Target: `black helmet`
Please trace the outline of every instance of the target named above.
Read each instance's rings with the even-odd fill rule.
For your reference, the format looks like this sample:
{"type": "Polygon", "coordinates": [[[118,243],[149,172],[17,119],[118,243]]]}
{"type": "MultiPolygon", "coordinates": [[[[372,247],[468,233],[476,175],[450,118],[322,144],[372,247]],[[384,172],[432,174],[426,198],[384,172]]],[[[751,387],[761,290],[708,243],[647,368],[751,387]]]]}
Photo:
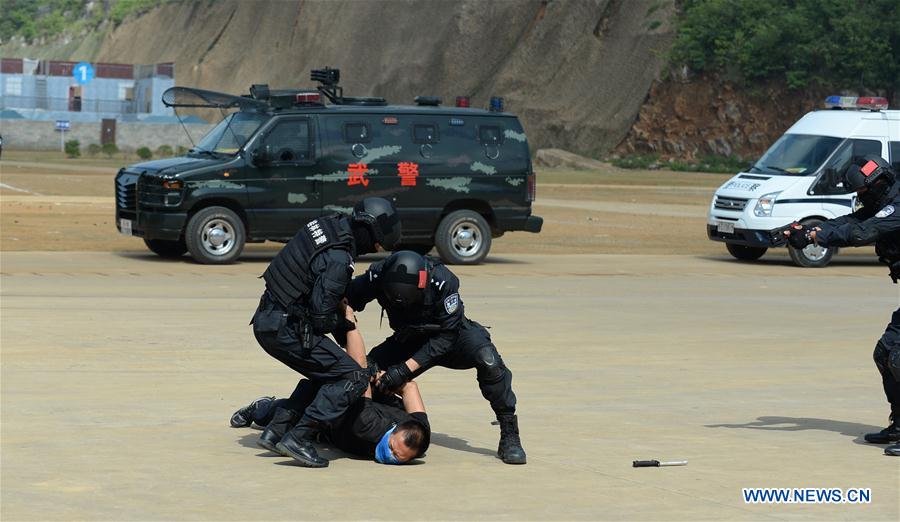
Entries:
{"type": "Polygon", "coordinates": [[[373,235],[374,240],[387,250],[393,250],[399,242],[401,234],[401,226],[397,210],[391,202],[379,197],[369,197],[360,201],[354,206],[351,217],[352,221],[364,224],[369,228],[373,235]]]}
{"type": "Polygon", "coordinates": [[[382,291],[389,302],[394,306],[401,309],[411,309],[422,305],[428,280],[428,270],[426,258],[414,252],[404,250],[393,253],[384,263],[380,277],[382,291]]]}
{"type": "Polygon", "coordinates": [[[852,192],[865,188],[871,189],[877,181],[884,180],[890,184],[894,179],[890,165],[882,157],[875,155],[869,155],[861,157],[855,157],[843,174],[843,181],[844,187],[847,191],[852,192]]]}

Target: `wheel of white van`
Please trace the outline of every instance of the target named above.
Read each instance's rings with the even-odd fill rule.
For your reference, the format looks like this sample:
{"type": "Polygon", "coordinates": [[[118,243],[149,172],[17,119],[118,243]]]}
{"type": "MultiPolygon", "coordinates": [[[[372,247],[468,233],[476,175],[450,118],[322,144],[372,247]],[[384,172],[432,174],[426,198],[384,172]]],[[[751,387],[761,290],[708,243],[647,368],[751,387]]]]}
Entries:
{"type": "Polygon", "coordinates": [[[449,213],[440,223],[436,232],[435,245],[442,259],[449,264],[476,264],[481,262],[487,255],[490,249],[492,237],[490,227],[484,217],[475,211],[467,210],[459,210],[449,213]]]}
{"type": "Polygon", "coordinates": [[[190,218],[186,230],[185,237],[188,250],[195,261],[204,264],[224,264],[232,262],[239,256],[244,247],[246,235],[243,221],[236,213],[225,207],[214,206],[200,210],[190,218]]]}
{"type": "Polygon", "coordinates": [[[726,243],[726,247],[729,253],[735,258],[739,260],[750,261],[756,260],[763,256],[768,249],[764,247],[754,247],[746,246],[730,243],[726,243]]]}
{"type": "MultiPolygon", "coordinates": [[[[815,244],[811,244],[802,249],[797,249],[788,245],[789,254],[793,262],[798,266],[802,267],[819,268],[827,266],[838,250],[836,247],[823,247],[815,244]]],[[[801,222],[804,226],[813,227],[823,222],[817,219],[810,219],[801,222]]]]}
{"type": "Polygon", "coordinates": [[[149,239],[144,239],[145,244],[151,251],[164,258],[178,258],[187,252],[187,246],[184,239],[175,241],[171,240],[149,239]]]}

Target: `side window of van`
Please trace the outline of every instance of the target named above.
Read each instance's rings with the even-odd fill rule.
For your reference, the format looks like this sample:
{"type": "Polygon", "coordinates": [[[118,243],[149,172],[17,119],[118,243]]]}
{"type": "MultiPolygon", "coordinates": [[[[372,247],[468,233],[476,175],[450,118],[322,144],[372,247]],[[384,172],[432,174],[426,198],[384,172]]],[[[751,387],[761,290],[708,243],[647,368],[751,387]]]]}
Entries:
{"type": "Polygon", "coordinates": [[[371,135],[368,124],[360,122],[349,122],[344,124],[343,129],[344,141],[347,143],[367,143],[371,141],[371,135]]]}
{"type": "Polygon", "coordinates": [[[876,140],[854,139],[848,139],[839,147],[823,170],[810,192],[814,194],[834,195],[847,193],[842,184],[843,173],[851,164],[854,158],[871,154],[882,155],[882,143],[876,140]]]}
{"type": "Polygon", "coordinates": [[[498,146],[502,144],[502,138],[503,136],[499,127],[495,126],[479,126],[479,140],[482,145],[489,146],[498,146]]]}
{"type": "Polygon", "coordinates": [[[273,163],[289,163],[307,161],[312,158],[311,151],[309,120],[305,119],[290,119],[281,121],[275,124],[265,137],[264,144],[269,161],[273,163]]]}
{"type": "Polygon", "coordinates": [[[900,142],[890,142],[889,145],[890,156],[889,158],[894,169],[896,170],[900,170],[900,142]]]}
{"type": "Polygon", "coordinates": [[[499,126],[479,126],[478,131],[478,139],[484,150],[484,154],[488,159],[495,160],[500,159],[501,147],[503,143],[503,135],[499,126]]]}
{"type": "Polygon", "coordinates": [[[415,124],[413,127],[413,141],[418,144],[436,144],[439,140],[439,135],[437,125],[433,124],[415,124]]]}

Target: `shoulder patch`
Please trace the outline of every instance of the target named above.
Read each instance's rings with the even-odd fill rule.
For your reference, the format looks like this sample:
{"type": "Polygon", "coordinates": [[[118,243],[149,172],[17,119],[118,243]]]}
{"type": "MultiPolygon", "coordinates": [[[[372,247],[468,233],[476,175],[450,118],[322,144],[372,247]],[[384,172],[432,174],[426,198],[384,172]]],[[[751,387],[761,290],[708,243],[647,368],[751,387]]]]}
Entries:
{"type": "Polygon", "coordinates": [[[879,211],[875,216],[875,217],[879,218],[883,218],[889,216],[893,214],[895,210],[893,206],[892,205],[888,205],[879,211]]]}
{"type": "Polygon", "coordinates": [[[445,310],[448,314],[452,314],[458,309],[459,303],[459,297],[458,293],[454,293],[447,297],[444,301],[444,306],[445,310]]]}

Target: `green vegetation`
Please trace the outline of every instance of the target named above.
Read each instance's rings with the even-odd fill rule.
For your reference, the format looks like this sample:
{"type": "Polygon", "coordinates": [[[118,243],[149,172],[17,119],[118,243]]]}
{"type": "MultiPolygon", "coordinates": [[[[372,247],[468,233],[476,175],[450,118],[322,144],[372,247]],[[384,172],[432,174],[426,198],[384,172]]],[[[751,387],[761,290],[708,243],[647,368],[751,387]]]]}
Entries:
{"type": "Polygon", "coordinates": [[[147,160],[151,159],[153,154],[151,150],[148,147],[144,146],[136,149],[135,153],[139,158],[143,160],[147,160]]]}
{"type": "Polygon", "coordinates": [[[77,158],[81,156],[80,149],[80,142],[77,140],[69,140],[64,143],[64,147],[65,153],[68,158],[77,158]]]}
{"type": "Polygon", "coordinates": [[[102,149],[100,145],[95,143],[90,143],[87,148],[87,152],[88,156],[93,157],[95,157],[102,152],[102,149]]]}
{"type": "Polygon", "coordinates": [[[65,32],[73,34],[97,27],[107,20],[119,25],[126,17],[140,14],[172,0],[109,0],[105,1],[89,0],[3,0],[0,4],[2,8],[0,19],[0,42],[6,42],[15,37],[23,37],[28,44],[39,38],[53,38],[61,35],[65,32]]]}
{"type": "Polygon", "coordinates": [[[707,155],[699,157],[696,161],[661,160],[657,154],[637,154],[619,158],[610,159],[610,163],[619,168],[648,170],[665,169],[674,171],[720,173],[733,173],[745,169],[751,161],[733,156],[729,157],[714,155],[707,155]]]}
{"type": "Polygon", "coordinates": [[[169,145],[160,145],[155,152],[158,157],[169,157],[173,156],[173,148],[169,145]]]}
{"type": "Polygon", "coordinates": [[[696,71],[721,73],[727,79],[745,84],[764,79],[783,79],[791,89],[814,85],[844,89],[885,92],[890,99],[900,88],[900,1],[890,0],[682,0],[678,26],[678,34],[672,53],[674,63],[687,65],[696,71]]]}
{"type": "Polygon", "coordinates": [[[103,153],[108,157],[106,158],[113,158],[111,157],[119,152],[119,150],[115,143],[107,143],[102,145],[101,149],[103,153]]]}

